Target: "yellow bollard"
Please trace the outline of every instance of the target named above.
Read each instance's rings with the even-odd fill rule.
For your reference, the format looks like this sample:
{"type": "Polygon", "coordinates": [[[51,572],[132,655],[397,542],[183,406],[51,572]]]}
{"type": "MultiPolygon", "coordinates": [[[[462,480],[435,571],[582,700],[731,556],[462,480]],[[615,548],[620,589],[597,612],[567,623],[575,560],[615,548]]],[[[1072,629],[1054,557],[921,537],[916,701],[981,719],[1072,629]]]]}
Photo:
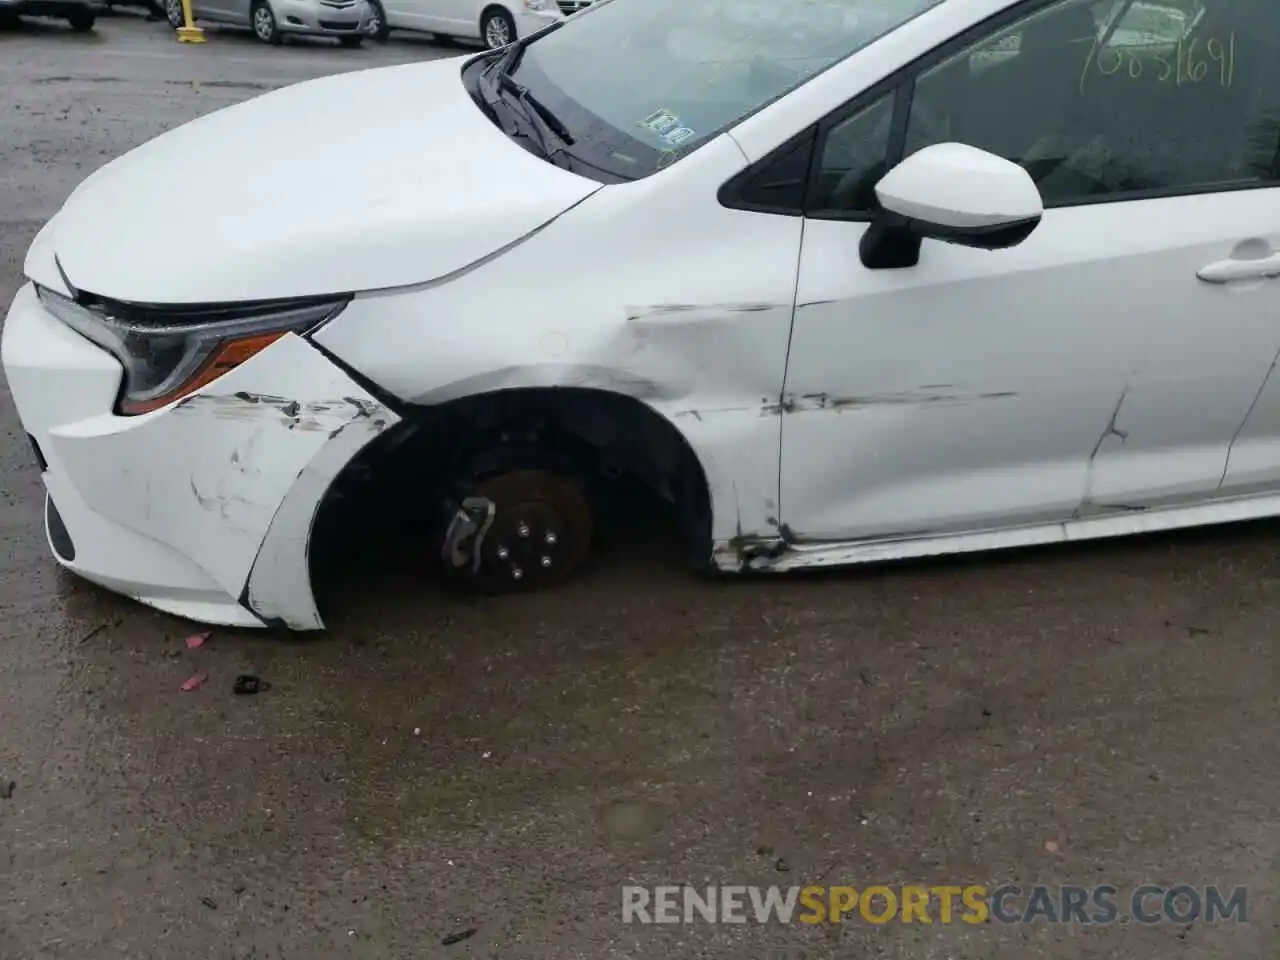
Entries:
{"type": "Polygon", "coordinates": [[[184,25],[176,29],[178,42],[193,43],[203,43],[206,39],[202,29],[194,25],[191,4],[191,0],[182,0],[182,5],[184,25]]]}

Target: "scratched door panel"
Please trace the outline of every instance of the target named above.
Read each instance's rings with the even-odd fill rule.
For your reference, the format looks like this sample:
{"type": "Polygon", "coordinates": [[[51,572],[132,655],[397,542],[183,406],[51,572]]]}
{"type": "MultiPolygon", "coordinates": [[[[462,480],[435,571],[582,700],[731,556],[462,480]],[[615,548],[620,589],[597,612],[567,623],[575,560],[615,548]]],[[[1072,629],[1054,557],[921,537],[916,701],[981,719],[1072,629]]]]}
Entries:
{"type": "MultiPolygon", "coordinates": [[[[348,429],[361,431],[370,439],[398,419],[304,340],[290,333],[246,362],[175,405],[138,417],[105,416],[50,433],[50,441],[71,477],[93,477],[77,490],[88,506],[109,519],[170,546],[192,559],[232,597],[239,597],[276,511],[303,470],[335,435],[348,429]]],[[[305,539],[310,525],[295,532],[305,539]]]]}
{"type": "MultiPolygon", "coordinates": [[[[1248,417],[1231,447],[1227,469],[1224,475],[1221,491],[1223,496],[1271,492],[1280,487],[1280,381],[1273,368],[1248,417]]],[[[1274,313],[1276,322],[1280,327],[1280,309],[1274,313]]]]}
{"type": "Polygon", "coordinates": [[[865,271],[858,258],[862,225],[824,221],[806,223],[786,392],[792,412],[783,417],[782,512],[797,537],[841,539],[980,529],[1146,506],[1186,504],[1217,493],[1231,441],[1263,383],[1277,349],[1275,286],[1209,284],[1197,279],[1197,269],[1229,257],[1242,238],[1254,237],[1280,246],[1280,194],[1274,189],[1052,209],[1029,239],[1010,251],[986,252],[926,240],[918,266],[901,270],[865,271]]]}

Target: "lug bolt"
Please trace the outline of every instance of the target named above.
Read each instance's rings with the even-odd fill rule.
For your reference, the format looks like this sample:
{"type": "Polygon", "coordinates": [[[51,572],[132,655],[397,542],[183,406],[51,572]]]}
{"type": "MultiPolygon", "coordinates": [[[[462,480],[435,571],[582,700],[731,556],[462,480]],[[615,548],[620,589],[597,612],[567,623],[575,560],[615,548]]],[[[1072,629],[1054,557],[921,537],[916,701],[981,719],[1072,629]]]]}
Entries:
{"type": "Polygon", "coordinates": [[[510,554],[509,549],[505,546],[498,546],[496,550],[496,555],[499,560],[507,560],[510,554]]]}
{"type": "Polygon", "coordinates": [[[540,561],[543,568],[549,568],[552,564],[552,558],[549,556],[543,556],[540,561]]]}
{"type": "Polygon", "coordinates": [[[514,580],[518,580],[522,579],[523,575],[523,570],[519,567],[512,567],[511,572],[512,577],[514,580]]]}
{"type": "Polygon", "coordinates": [[[518,527],[517,530],[518,535],[522,538],[527,538],[530,534],[530,529],[526,523],[521,522],[518,527]]]}
{"type": "Polygon", "coordinates": [[[545,534],[544,541],[548,546],[553,546],[557,543],[558,537],[554,531],[549,531],[545,534]]]}

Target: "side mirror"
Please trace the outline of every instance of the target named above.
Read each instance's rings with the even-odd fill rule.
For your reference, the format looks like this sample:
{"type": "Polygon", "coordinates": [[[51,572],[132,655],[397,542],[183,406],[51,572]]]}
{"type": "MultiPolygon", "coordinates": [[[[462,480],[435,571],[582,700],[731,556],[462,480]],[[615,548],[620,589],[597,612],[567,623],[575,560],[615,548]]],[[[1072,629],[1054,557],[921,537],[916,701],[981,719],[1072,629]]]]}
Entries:
{"type": "Polygon", "coordinates": [[[942,143],[925,148],[905,159],[882,178],[874,189],[882,209],[863,238],[861,252],[864,265],[870,268],[898,268],[917,264],[921,239],[931,239],[987,250],[1005,249],[1021,243],[1037,228],[1043,213],[1043,203],[1035,183],[1021,166],[987,152],[961,143],[942,143]]]}

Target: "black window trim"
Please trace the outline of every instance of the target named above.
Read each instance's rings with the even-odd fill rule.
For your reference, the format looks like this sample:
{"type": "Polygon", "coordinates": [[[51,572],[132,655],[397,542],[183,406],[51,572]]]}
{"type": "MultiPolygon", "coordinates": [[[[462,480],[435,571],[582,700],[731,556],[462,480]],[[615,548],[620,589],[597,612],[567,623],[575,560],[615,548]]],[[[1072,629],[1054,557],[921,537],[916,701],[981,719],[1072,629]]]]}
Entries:
{"type": "MultiPolygon", "coordinates": [[[[893,91],[895,95],[894,112],[886,155],[886,169],[891,169],[903,160],[910,109],[917,77],[984,38],[1066,0],[1024,0],[987,18],[939,44],[838,107],[726,182],[718,192],[718,198],[725,207],[816,219],[868,223],[875,219],[876,211],[851,211],[824,209],[814,206],[812,196],[829,131],[893,91]],[[740,201],[741,194],[748,190],[754,177],[809,136],[811,153],[802,209],[768,209],[740,201]]],[[[1043,203],[1046,210],[1150,200],[1280,188],[1280,180],[1257,182],[1236,182],[1232,181],[1118,192],[1043,203]]],[[[1118,17],[1109,24],[1108,38],[1120,22],[1118,17]]]]}
{"type": "Polygon", "coordinates": [[[814,123],[792,137],[757,161],[751,163],[724,183],[717,192],[717,199],[725,208],[790,216],[803,216],[803,198],[800,206],[792,206],[752,202],[747,196],[757,177],[766,173],[777,163],[784,159],[795,150],[807,147],[810,153],[805,169],[804,181],[800,185],[802,198],[807,195],[809,178],[812,172],[812,159],[819,134],[819,123],[814,123]]]}
{"type": "Polygon", "coordinates": [[[831,130],[892,94],[892,115],[885,157],[886,171],[900,163],[905,146],[906,131],[915,84],[913,76],[903,76],[903,70],[894,74],[822,121],[810,164],[809,178],[806,185],[804,217],[811,219],[830,220],[870,223],[879,211],[855,211],[818,207],[814,194],[817,185],[827,138],[831,130]]]}

